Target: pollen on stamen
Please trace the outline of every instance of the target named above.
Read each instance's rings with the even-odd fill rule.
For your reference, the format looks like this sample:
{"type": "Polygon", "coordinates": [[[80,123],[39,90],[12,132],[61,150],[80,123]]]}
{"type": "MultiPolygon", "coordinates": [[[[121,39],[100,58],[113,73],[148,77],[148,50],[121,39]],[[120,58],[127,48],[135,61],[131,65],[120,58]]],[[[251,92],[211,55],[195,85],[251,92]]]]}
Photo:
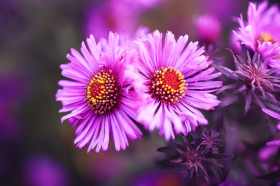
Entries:
{"type": "Polygon", "coordinates": [[[272,37],[270,33],[263,33],[259,36],[258,40],[262,43],[265,42],[270,42],[274,44],[275,43],[276,43],[275,39],[272,37]]]}
{"type": "Polygon", "coordinates": [[[100,114],[100,115],[108,113],[113,111],[118,108],[120,100],[121,94],[121,88],[119,84],[117,76],[111,70],[105,69],[101,69],[103,70],[100,70],[96,73],[92,75],[86,88],[86,96],[85,101],[87,101],[89,108],[96,114],[100,114]]]}
{"type": "Polygon", "coordinates": [[[161,68],[155,71],[150,77],[150,81],[148,85],[149,87],[149,93],[151,93],[153,98],[154,98],[161,102],[169,104],[175,104],[181,100],[185,95],[186,84],[183,75],[177,70],[171,67],[161,67],[161,68]]]}

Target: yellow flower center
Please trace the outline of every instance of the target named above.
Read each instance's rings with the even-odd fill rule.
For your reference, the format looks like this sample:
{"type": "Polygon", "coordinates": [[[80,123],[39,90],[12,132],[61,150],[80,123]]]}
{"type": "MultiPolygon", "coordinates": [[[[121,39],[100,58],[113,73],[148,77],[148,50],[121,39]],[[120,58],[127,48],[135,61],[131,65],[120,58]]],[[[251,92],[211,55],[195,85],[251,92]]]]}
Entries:
{"type": "Polygon", "coordinates": [[[92,76],[86,89],[86,101],[87,101],[90,108],[92,110],[97,114],[105,114],[114,110],[119,107],[118,106],[120,101],[121,93],[121,88],[118,82],[118,79],[116,75],[110,70],[106,69],[102,69],[93,75],[92,76]]]}
{"type": "Polygon", "coordinates": [[[270,33],[264,32],[266,33],[263,33],[260,35],[258,39],[261,43],[266,42],[276,43],[275,39],[272,37],[270,33]]]}

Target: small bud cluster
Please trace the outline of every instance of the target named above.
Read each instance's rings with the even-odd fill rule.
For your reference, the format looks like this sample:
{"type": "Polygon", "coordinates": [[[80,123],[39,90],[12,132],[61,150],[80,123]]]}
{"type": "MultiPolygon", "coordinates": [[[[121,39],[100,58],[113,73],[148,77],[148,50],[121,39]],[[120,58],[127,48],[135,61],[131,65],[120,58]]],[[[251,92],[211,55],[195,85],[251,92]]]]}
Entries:
{"type": "Polygon", "coordinates": [[[157,70],[151,75],[150,79],[149,88],[153,98],[154,98],[161,102],[169,104],[175,104],[181,100],[185,95],[186,84],[183,76],[179,71],[171,67],[161,67],[161,68],[157,70]]]}
{"type": "Polygon", "coordinates": [[[182,173],[184,178],[187,183],[191,180],[199,183],[207,183],[211,185],[215,185],[222,182],[223,176],[222,168],[225,166],[223,160],[232,158],[234,156],[231,154],[221,154],[219,153],[222,141],[217,137],[219,137],[219,133],[213,130],[209,131],[205,129],[202,131],[197,129],[196,132],[193,132],[184,137],[184,143],[182,144],[172,141],[172,146],[159,148],[158,151],[162,152],[167,154],[167,157],[161,162],[164,164],[181,167],[183,168],[182,173]],[[213,179],[213,176],[217,178],[213,179]],[[215,183],[211,183],[215,180],[215,183]],[[193,178],[197,178],[193,180],[193,178]]]}
{"type": "Polygon", "coordinates": [[[114,73],[110,70],[107,69],[103,69],[92,75],[88,85],[86,89],[86,101],[87,101],[90,108],[96,114],[104,114],[112,111],[116,109],[117,108],[120,101],[121,93],[121,88],[119,84],[118,79],[114,73]]]}

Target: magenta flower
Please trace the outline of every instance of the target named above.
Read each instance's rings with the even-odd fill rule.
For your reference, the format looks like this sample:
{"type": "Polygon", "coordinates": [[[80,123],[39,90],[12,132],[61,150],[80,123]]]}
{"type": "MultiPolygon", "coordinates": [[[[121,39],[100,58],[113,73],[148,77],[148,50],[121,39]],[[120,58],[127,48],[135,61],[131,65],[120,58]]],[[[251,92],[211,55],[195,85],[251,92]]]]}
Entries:
{"type": "Polygon", "coordinates": [[[180,37],[176,43],[174,36],[171,32],[167,32],[163,45],[162,34],[157,30],[153,34],[149,34],[145,39],[139,40],[137,42],[139,53],[139,60],[138,69],[140,73],[135,74],[135,89],[141,99],[138,111],[139,113],[137,120],[150,130],[159,129],[160,136],[164,134],[166,140],[175,139],[174,130],[176,134],[183,133],[185,134],[193,130],[199,125],[205,125],[209,122],[197,108],[205,110],[211,110],[220,103],[216,96],[210,93],[222,86],[222,81],[211,81],[222,73],[214,73],[215,67],[209,67],[212,61],[208,61],[208,57],[202,55],[204,51],[203,48],[197,48],[198,42],[191,42],[186,46],[188,39],[187,35],[180,37]]]}
{"type": "Polygon", "coordinates": [[[197,16],[194,20],[194,22],[198,36],[199,40],[203,42],[208,44],[213,43],[213,44],[217,43],[220,36],[221,30],[221,24],[217,18],[213,15],[209,14],[205,14],[203,15],[197,16]]]}
{"type": "Polygon", "coordinates": [[[269,64],[273,68],[280,68],[280,36],[279,32],[280,26],[280,12],[277,6],[275,5],[268,7],[268,1],[264,1],[258,5],[255,3],[250,3],[249,5],[247,14],[248,18],[247,22],[244,21],[242,16],[238,19],[240,27],[238,31],[234,31],[234,32],[238,39],[243,44],[250,48],[255,52],[260,53],[264,59],[269,59],[269,64]]]}
{"type": "Polygon", "coordinates": [[[109,138],[110,134],[113,137],[116,150],[125,149],[129,145],[127,140],[133,140],[141,137],[141,132],[130,118],[135,118],[133,99],[129,91],[123,75],[126,52],[118,44],[119,40],[119,36],[110,32],[108,45],[106,42],[96,44],[94,37],[91,35],[87,40],[87,46],[83,41],[81,49],[82,54],[71,48],[71,53],[66,56],[71,62],[61,65],[62,71],[62,75],[72,80],[62,80],[57,83],[64,88],[57,91],[56,100],[62,102],[63,107],[59,112],[72,112],[62,117],[61,122],[68,119],[72,126],[77,126],[76,131],[76,138],[74,142],[80,149],[88,144],[88,152],[96,147],[96,152],[100,152],[101,146],[104,151],[108,150],[109,138]]]}

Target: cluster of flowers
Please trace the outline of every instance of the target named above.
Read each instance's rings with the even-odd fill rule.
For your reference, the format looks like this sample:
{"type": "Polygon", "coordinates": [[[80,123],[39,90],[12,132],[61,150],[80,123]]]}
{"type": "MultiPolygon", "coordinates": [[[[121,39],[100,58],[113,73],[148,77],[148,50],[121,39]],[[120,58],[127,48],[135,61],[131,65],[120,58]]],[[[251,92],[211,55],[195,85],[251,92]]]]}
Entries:
{"type": "MultiPolygon", "coordinates": [[[[279,102],[280,80],[280,12],[277,6],[268,6],[268,2],[264,1],[260,4],[250,3],[248,10],[248,20],[244,21],[243,17],[238,18],[240,29],[233,31],[232,39],[236,49],[242,49],[241,53],[248,53],[246,58],[233,54],[236,70],[232,70],[206,55],[205,50],[198,42],[188,42],[188,35],[180,36],[177,41],[172,33],[168,31],[165,35],[156,30],[149,34],[146,28],[140,28],[133,37],[123,34],[109,33],[108,39],[101,39],[98,43],[92,35],[81,45],[81,53],[74,49],[66,57],[71,62],[61,65],[62,75],[70,80],[59,80],[58,84],[63,87],[56,93],[56,100],[62,102],[63,108],[58,112],[71,112],[61,118],[61,122],[68,120],[71,125],[76,128],[76,138],[74,142],[80,148],[88,145],[88,153],[92,150],[99,152],[102,148],[105,152],[109,147],[109,137],[113,138],[116,150],[126,149],[130,141],[141,138],[142,134],[136,124],[143,124],[145,128],[151,131],[158,129],[160,135],[164,135],[166,141],[174,139],[176,134],[186,135],[201,125],[207,125],[208,121],[200,110],[213,110],[218,106],[222,108],[239,101],[241,96],[245,95],[245,115],[249,110],[252,102],[259,106],[263,113],[280,121],[280,106],[279,102]],[[222,74],[232,82],[226,86],[218,79],[222,74]],[[221,93],[225,95],[220,101],[216,95],[221,93]]],[[[200,31],[201,39],[208,45],[216,41],[220,33],[221,25],[210,16],[197,17],[196,24],[200,31]]],[[[179,148],[189,154],[195,152],[200,156],[201,145],[194,147],[189,145],[179,148]]],[[[217,153],[217,148],[210,149],[204,146],[208,151],[202,150],[209,156],[213,158],[217,153]]],[[[280,144],[280,139],[266,143],[270,145],[280,144]]]]}
{"type": "Polygon", "coordinates": [[[141,133],[134,121],[141,123],[149,130],[159,129],[160,134],[165,136],[165,140],[175,139],[175,134],[186,134],[200,125],[205,125],[209,123],[198,109],[211,110],[221,102],[211,93],[222,86],[222,82],[211,80],[221,75],[220,71],[214,74],[215,68],[209,65],[213,62],[203,55],[204,49],[198,47],[198,42],[186,44],[188,40],[188,35],[182,36],[176,41],[172,33],[168,32],[163,43],[163,36],[158,30],[151,34],[141,34],[136,41],[123,41],[119,35],[110,32],[108,42],[103,40],[97,44],[92,35],[87,40],[87,46],[83,41],[81,50],[82,55],[74,49],[67,56],[71,63],[61,65],[62,75],[73,80],[62,80],[58,82],[63,88],[56,93],[57,100],[62,102],[63,106],[60,112],[72,112],[61,118],[62,122],[67,119],[73,126],[77,125],[75,143],[81,148],[88,144],[88,152],[96,147],[96,152],[108,149],[110,133],[113,137],[116,150],[125,149],[128,145],[128,140],[133,140],[141,137],[141,133]]]}
{"type": "MultiPolygon", "coordinates": [[[[61,80],[58,84],[63,87],[56,95],[57,101],[62,101],[63,107],[60,112],[72,112],[61,118],[62,122],[68,119],[73,126],[77,125],[75,144],[81,148],[88,144],[88,152],[96,147],[96,152],[108,149],[110,133],[113,137],[116,150],[125,149],[128,145],[128,141],[140,138],[141,132],[135,124],[135,120],[151,131],[158,128],[160,134],[165,136],[165,140],[174,139],[176,134],[186,134],[200,125],[207,125],[208,121],[198,109],[212,110],[221,103],[213,93],[218,90],[220,92],[231,89],[235,90],[221,101],[223,107],[238,100],[236,96],[240,92],[246,94],[245,114],[249,109],[252,99],[260,106],[265,113],[280,120],[279,109],[276,98],[273,93],[279,90],[280,56],[279,40],[280,36],[277,31],[280,27],[280,11],[275,5],[269,8],[266,1],[258,6],[250,2],[247,24],[242,18],[239,19],[240,29],[234,32],[237,40],[256,53],[252,59],[248,53],[248,60],[234,57],[237,70],[233,71],[217,63],[211,67],[213,61],[203,54],[204,48],[198,46],[198,42],[188,42],[188,35],[182,36],[176,41],[172,33],[168,31],[163,40],[163,34],[158,31],[148,34],[145,28],[140,29],[134,37],[129,39],[125,36],[110,33],[108,40],[102,38],[98,44],[92,35],[82,44],[81,53],[74,49],[67,56],[69,63],[61,65],[62,75],[72,80],[61,80]],[[222,73],[238,82],[222,87],[222,81],[213,81],[222,73]],[[215,66],[222,72],[215,73],[215,66]],[[265,105],[262,100],[268,100],[265,105]]],[[[207,27],[207,18],[199,18],[200,26],[207,27]]],[[[216,34],[220,26],[212,28],[216,34]]]]}

